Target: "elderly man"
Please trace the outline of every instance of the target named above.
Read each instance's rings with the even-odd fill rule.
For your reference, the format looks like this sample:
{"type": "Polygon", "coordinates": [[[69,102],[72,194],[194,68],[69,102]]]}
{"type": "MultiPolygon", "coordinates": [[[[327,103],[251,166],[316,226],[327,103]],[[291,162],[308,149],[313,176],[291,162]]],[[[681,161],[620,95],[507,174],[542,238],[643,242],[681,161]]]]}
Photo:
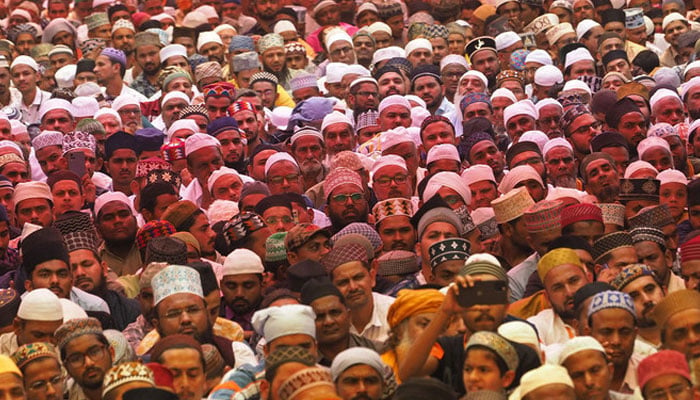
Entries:
{"type": "Polygon", "coordinates": [[[536,108],[538,113],[537,128],[547,135],[551,139],[562,136],[563,134],[561,127],[561,120],[563,113],[563,109],[560,103],[553,99],[541,99],[536,104],[536,108]]]}
{"type": "Polygon", "coordinates": [[[0,336],[0,354],[11,355],[21,346],[37,342],[44,342],[55,343],[53,333],[63,322],[63,313],[61,303],[56,295],[47,288],[34,289],[25,295],[22,300],[12,323],[13,330],[0,336]]]}
{"type": "Polygon", "coordinates": [[[333,361],[331,368],[331,375],[335,384],[337,392],[341,399],[348,400],[363,398],[369,400],[379,400],[383,398],[383,392],[386,384],[385,379],[385,371],[387,367],[383,362],[377,352],[373,350],[359,347],[355,347],[346,350],[338,354],[333,361]]]}
{"type": "Polygon", "coordinates": [[[668,295],[662,301],[658,303],[653,312],[653,317],[657,324],[661,332],[661,340],[663,349],[675,350],[685,355],[686,359],[689,361],[700,358],[700,350],[697,345],[697,339],[693,333],[700,327],[700,292],[686,289],[677,291],[668,295]]]}
{"type": "Polygon", "coordinates": [[[305,127],[296,131],[290,139],[291,153],[299,166],[304,189],[307,190],[319,183],[324,179],[328,171],[323,163],[326,153],[326,149],[324,139],[321,132],[311,127],[305,127]]]}
{"type": "Polygon", "coordinates": [[[212,173],[223,165],[223,159],[220,142],[215,138],[206,134],[196,133],[185,140],[185,154],[189,171],[195,179],[186,187],[181,188],[181,197],[186,200],[190,200],[199,206],[207,209],[213,200],[210,193],[205,186],[212,173]]]}
{"type": "Polygon", "coordinates": [[[84,319],[74,319],[66,322],[57,329],[55,336],[64,366],[69,374],[73,379],[73,383],[69,388],[69,398],[84,398],[90,400],[102,400],[103,379],[106,373],[111,368],[115,353],[114,349],[104,335],[100,322],[94,318],[86,318],[84,319]],[[90,361],[86,361],[88,357],[90,361]]]}
{"type": "Polygon", "coordinates": [[[570,142],[562,138],[553,138],[548,141],[543,148],[544,159],[548,181],[556,187],[561,187],[578,189],[578,184],[576,166],[576,161],[574,152],[570,142]]]}
{"type": "Polygon", "coordinates": [[[137,222],[131,208],[129,199],[122,192],[108,192],[98,197],[95,202],[95,225],[104,242],[99,251],[99,257],[118,275],[134,274],[142,265],[141,256],[135,241],[137,230],[137,222]]]}
{"type": "Polygon", "coordinates": [[[303,190],[300,169],[295,159],[289,153],[283,152],[279,152],[270,156],[266,161],[264,170],[265,176],[265,180],[272,195],[291,193],[302,194],[303,190]]]}
{"type": "Polygon", "coordinates": [[[583,159],[580,166],[581,175],[583,179],[585,191],[596,197],[600,203],[610,203],[615,202],[620,191],[619,176],[615,161],[611,156],[605,153],[597,152],[590,154],[583,159]]]}

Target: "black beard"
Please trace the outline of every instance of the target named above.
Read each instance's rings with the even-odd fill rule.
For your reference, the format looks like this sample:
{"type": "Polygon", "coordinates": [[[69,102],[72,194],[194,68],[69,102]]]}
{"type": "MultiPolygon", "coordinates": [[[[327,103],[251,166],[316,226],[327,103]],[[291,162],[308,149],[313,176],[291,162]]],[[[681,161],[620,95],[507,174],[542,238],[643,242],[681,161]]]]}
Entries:
{"type": "Polygon", "coordinates": [[[619,194],[619,186],[607,186],[603,188],[597,195],[599,201],[603,203],[610,203],[615,202],[619,194]]]}
{"type": "Polygon", "coordinates": [[[688,111],[690,116],[693,120],[700,119],[700,109],[691,110],[689,109],[688,111]]]}

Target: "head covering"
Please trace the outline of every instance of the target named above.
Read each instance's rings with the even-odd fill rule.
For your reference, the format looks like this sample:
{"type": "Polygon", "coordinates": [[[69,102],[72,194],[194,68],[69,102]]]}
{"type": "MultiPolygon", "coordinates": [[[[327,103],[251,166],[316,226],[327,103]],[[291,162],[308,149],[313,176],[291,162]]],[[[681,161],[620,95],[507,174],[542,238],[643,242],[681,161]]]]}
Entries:
{"type": "Polygon", "coordinates": [[[692,380],[688,363],[684,354],[674,350],[661,350],[644,358],[639,364],[637,368],[637,373],[640,390],[643,391],[648,382],[655,378],[666,375],[677,375],[682,377],[690,383],[692,380]]]}
{"type": "Polygon", "coordinates": [[[688,289],[683,289],[667,294],[656,306],[652,312],[652,317],[663,332],[669,319],[674,315],[679,312],[691,309],[695,309],[696,310],[700,308],[700,292],[688,289]]]}
{"type": "Polygon", "coordinates": [[[61,305],[57,296],[48,289],[44,288],[35,289],[25,294],[17,311],[17,317],[26,321],[58,321],[63,319],[63,315],[61,305]]]}
{"type": "Polygon", "coordinates": [[[605,350],[601,344],[594,338],[590,336],[579,336],[571,339],[564,343],[558,359],[558,364],[562,365],[568,357],[582,351],[593,350],[598,351],[605,354],[605,350]]]}
{"type": "Polygon", "coordinates": [[[515,371],[519,364],[518,354],[512,344],[500,335],[499,334],[487,331],[480,331],[472,334],[467,343],[465,349],[466,354],[472,346],[484,347],[492,351],[503,360],[509,371],[515,371]]]}
{"type": "Polygon", "coordinates": [[[122,385],[132,382],[143,382],[155,386],[153,372],[146,366],[139,362],[133,361],[119,364],[112,367],[106,372],[103,381],[102,397],[104,397],[111,391],[122,385]]]}
{"type": "Polygon", "coordinates": [[[628,294],[618,291],[604,291],[594,295],[588,309],[588,317],[590,317],[597,312],[607,309],[613,308],[622,309],[629,312],[636,319],[636,314],[634,302],[628,294]]]}
{"type": "Polygon", "coordinates": [[[246,249],[236,249],[227,256],[223,264],[223,269],[222,276],[249,274],[262,274],[264,271],[264,267],[262,261],[258,255],[250,250],[246,249]]]}
{"type": "Polygon", "coordinates": [[[592,257],[596,263],[604,256],[616,249],[623,247],[632,247],[634,246],[632,238],[628,232],[622,231],[618,231],[603,236],[594,242],[592,257]]]}
{"type": "Polygon", "coordinates": [[[95,318],[84,318],[82,319],[74,319],[64,323],[57,329],[54,335],[59,349],[64,350],[67,344],[72,340],[81,336],[89,334],[103,335],[102,327],[99,321],[95,318]]]}
{"type": "Polygon", "coordinates": [[[279,307],[275,306],[260,310],[254,313],[251,322],[255,330],[259,335],[263,336],[268,344],[272,343],[276,339],[283,336],[297,334],[304,334],[316,339],[315,324],[315,315],[313,309],[307,305],[293,304],[279,307]]]}
{"type": "Polygon", "coordinates": [[[492,201],[491,204],[495,214],[497,223],[501,224],[521,217],[528,208],[535,204],[529,193],[525,187],[520,187],[510,190],[502,196],[492,201]]]}
{"type": "Polygon", "coordinates": [[[333,360],[330,371],[333,381],[336,381],[343,372],[354,365],[367,365],[373,368],[380,376],[384,376],[387,366],[382,360],[378,353],[374,350],[362,347],[351,347],[337,354],[333,360]]]}
{"type": "Polygon", "coordinates": [[[550,271],[559,266],[567,264],[577,266],[583,269],[584,268],[577,254],[573,249],[567,248],[558,248],[548,252],[543,256],[540,259],[537,265],[537,272],[543,282],[550,271]]]}
{"type": "Polygon", "coordinates": [[[508,278],[504,269],[496,257],[487,253],[479,253],[470,256],[466,261],[464,265],[460,271],[460,275],[467,276],[480,275],[484,274],[493,276],[504,282],[508,282],[508,278]]]}
{"type": "Polygon", "coordinates": [[[204,297],[202,287],[200,275],[196,270],[190,267],[177,265],[170,265],[159,272],[152,278],[151,283],[153,289],[154,305],[156,305],[166,298],[175,294],[186,293],[193,294],[202,298],[204,297]]]}
{"type": "Polygon", "coordinates": [[[522,376],[518,391],[521,399],[531,392],[542,387],[552,384],[562,384],[574,389],[574,385],[565,368],[557,365],[546,363],[539,367],[527,372],[522,376]]]}
{"type": "Polygon", "coordinates": [[[525,224],[528,232],[533,233],[554,230],[560,230],[562,226],[560,216],[565,206],[564,202],[556,200],[544,200],[535,204],[527,210],[525,211],[524,216],[525,224]]]}
{"type": "Polygon", "coordinates": [[[391,329],[396,328],[402,322],[413,315],[437,312],[441,305],[444,299],[444,295],[436,289],[408,289],[399,291],[396,299],[389,308],[387,315],[387,320],[391,329]]]}

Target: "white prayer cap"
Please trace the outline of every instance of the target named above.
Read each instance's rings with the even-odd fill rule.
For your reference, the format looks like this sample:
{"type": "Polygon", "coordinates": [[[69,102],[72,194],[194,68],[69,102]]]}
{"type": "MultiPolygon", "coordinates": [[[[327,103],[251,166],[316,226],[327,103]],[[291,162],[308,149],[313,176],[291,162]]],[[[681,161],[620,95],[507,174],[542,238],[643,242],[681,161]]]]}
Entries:
{"type": "Polygon", "coordinates": [[[221,24],[217,26],[216,26],[213,31],[218,34],[223,31],[226,30],[232,30],[235,32],[237,32],[236,28],[229,24],[221,24]]]}
{"type": "Polygon", "coordinates": [[[267,175],[270,168],[276,163],[284,161],[287,161],[298,167],[298,163],[296,161],[289,153],[285,152],[277,152],[270,156],[267,160],[264,167],[264,174],[267,175]]]}
{"type": "Polygon", "coordinates": [[[380,376],[384,377],[387,367],[387,366],[382,360],[379,354],[375,351],[371,349],[363,347],[351,347],[336,355],[330,368],[332,380],[335,382],[344,371],[353,366],[358,365],[367,365],[373,368],[380,376]]]}
{"type": "MultiPolygon", "coordinates": [[[[8,148],[19,156],[24,160],[24,156],[22,151],[18,144],[13,141],[9,140],[0,140],[0,149],[8,149],[8,148]]],[[[36,152],[36,147],[35,150],[36,152]]]]}
{"type": "Polygon", "coordinates": [[[207,19],[214,18],[218,18],[218,15],[215,8],[213,6],[207,5],[202,5],[194,10],[204,15],[207,19]]]}
{"type": "Polygon", "coordinates": [[[281,306],[273,306],[255,312],[252,318],[252,324],[256,332],[265,338],[267,344],[271,343],[276,339],[286,335],[302,334],[307,335],[315,339],[316,337],[315,321],[316,317],[314,311],[310,306],[298,304],[292,304],[281,306]]]}
{"type": "Polygon", "coordinates": [[[497,333],[509,340],[520,344],[531,345],[538,349],[540,348],[540,344],[536,330],[534,329],[532,325],[523,321],[511,321],[502,324],[497,328],[497,333]]]}
{"type": "Polygon", "coordinates": [[[525,63],[535,62],[544,65],[553,65],[553,61],[551,57],[547,51],[540,49],[536,49],[531,52],[526,56],[525,63]]]}
{"type": "Polygon", "coordinates": [[[560,69],[552,65],[544,65],[536,70],[534,76],[534,83],[540,86],[546,87],[550,87],[555,85],[564,81],[563,75],[560,69]]]}
{"type": "Polygon", "coordinates": [[[494,91],[490,98],[490,99],[493,103],[494,98],[506,98],[510,100],[514,103],[518,101],[514,94],[509,89],[505,88],[499,88],[494,91]]]}
{"type": "Polygon", "coordinates": [[[460,177],[457,173],[449,171],[443,171],[435,174],[431,177],[426,186],[422,198],[424,203],[425,202],[433,197],[443,186],[451,189],[458,193],[466,205],[471,204],[471,191],[469,187],[460,177]]]}
{"type": "Polygon", "coordinates": [[[85,82],[80,84],[74,89],[74,93],[79,96],[94,96],[100,93],[101,89],[99,85],[95,82],[85,82]]]}
{"type": "Polygon", "coordinates": [[[232,215],[236,215],[240,213],[237,202],[228,200],[217,199],[209,206],[206,213],[210,223],[212,225],[220,221],[228,221],[232,215]]]}
{"type": "Polygon", "coordinates": [[[372,168],[371,172],[373,176],[381,169],[388,166],[397,166],[407,171],[407,167],[404,159],[400,156],[391,154],[392,155],[385,155],[379,158],[374,164],[372,168]]]}
{"type": "Polygon", "coordinates": [[[587,195],[587,192],[583,192],[573,188],[558,187],[549,188],[545,201],[546,200],[556,200],[564,198],[573,198],[581,203],[586,202],[583,197],[587,195]]]}
{"type": "Polygon", "coordinates": [[[429,111],[425,108],[417,107],[413,107],[410,112],[411,114],[411,125],[409,129],[415,128],[419,128],[418,139],[419,139],[417,145],[420,145],[420,127],[426,118],[427,119],[431,115],[429,111]]]}
{"type": "Polygon", "coordinates": [[[648,37],[649,36],[653,33],[655,32],[655,26],[653,20],[650,20],[652,19],[645,15],[643,17],[644,21],[644,25],[646,29],[646,33],[648,37]]]}
{"type": "Polygon", "coordinates": [[[407,43],[405,47],[405,52],[407,56],[411,54],[414,51],[418,49],[423,49],[427,50],[432,53],[433,50],[432,45],[428,39],[422,38],[417,38],[407,43]]]}
{"type": "Polygon", "coordinates": [[[297,30],[293,23],[287,20],[279,20],[274,26],[273,32],[277,34],[279,34],[283,32],[287,32],[292,31],[296,32],[297,30]]]}
{"type": "Polygon", "coordinates": [[[682,21],[686,23],[687,25],[687,19],[681,14],[677,12],[672,12],[664,17],[662,23],[662,30],[666,30],[664,29],[671,23],[675,21],[682,21]]]}
{"type": "Polygon", "coordinates": [[[455,54],[449,54],[441,59],[440,64],[440,70],[444,69],[446,66],[454,64],[463,66],[468,69],[469,65],[465,58],[463,56],[455,54]]]}
{"type": "Polygon", "coordinates": [[[576,33],[571,24],[567,22],[563,22],[565,23],[560,23],[547,30],[545,35],[551,47],[560,39],[565,35],[572,33],[576,33]]]}
{"type": "Polygon", "coordinates": [[[577,25],[576,29],[577,39],[578,40],[580,41],[583,36],[593,28],[597,26],[601,26],[599,23],[593,20],[589,19],[585,19],[581,21],[577,25]]]}
{"type": "Polygon", "coordinates": [[[538,113],[533,103],[528,99],[522,100],[510,105],[504,109],[504,125],[507,125],[508,121],[512,118],[516,116],[522,115],[526,115],[536,120],[538,119],[538,113]]]}
{"type": "Polygon", "coordinates": [[[294,145],[297,140],[303,137],[311,136],[316,138],[323,143],[323,138],[322,133],[318,130],[314,128],[308,127],[304,127],[297,130],[293,134],[290,139],[290,145],[294,145]]]}
{"type": "Polygon", "coordinates": [[[69,64],[62,67],[55,72],[55,79],[59,88],[71,88],[73,87],[77,66],[76,64],[69,64]]]}
{"type": "Polygon", "coordinates": [[[516,32],[510,31],[506,31],[496,35],[495,40],[496,48],[498,51],[503,50],[519,42],[523,43],[520,37],[516,32]]]}
{"type": "Polygon", "coordinates": [[[20,55],[15,58],[12,63],[10,69],[11,71],[15,66],[20,65],[24,65],[28,66],[36,72],[39,70],[39,66],[37,62],[32,58],[28,56],[24,55],[20,55]]]}
{"type": "MultiPolygon", "coordinates": [[[[393,34],[392,33],[391,27],[385,23],[380,21],[378,21],[371,24],[367,27],[365,29],[371,34],[375,33],[376,32],[384,32],[389,34],[393,34]]],[[[364,3],[367,4],[369,3],[364,3]]]]}
{"type": "Polygon", "coordinates": [[[50,57],[54,55],[61,54],[70,54],[72,57],[74,54],[73,50],[69,47],[65,45],[61,44],[57,45],[56,44],[50,52],[49,50],[48,56],[50,57]]]}
{"type": "Polygon", "coordinates": [[[638,160],[633,162],[628,165],[624,172],[623,179],[629,179],[637,172],[643,170],[648,170],[653,172],[654,178],[659,172],[655,167],[646,161],[638,160]]]}
{"type": "Polygon", "coordinates": [[[210,193],[212,190],[214,185],[218,179],[224,176],[230,175],[234,175],[240,178],[240,176],[236,170],[223,166],[215,171],[211,173],[211,174],[207,181],[207,187],[210,193]]]}
{"type": "Polygon", "coordinates": [[[468,185],[483,181],[490,181],[497,184],[493,171],[488,165],[482,164],[476,164],[464,170],[461,175],[462,180],[468,185]]]}
{"type": "Polygon", "coordinates": [[[197,43],[197,51],[199,52],[203,46],[209,43],[215,43],[223,45],[223,41],[222,41],[220,36],[215,32],[211,31],[200,32],[197,43]]]}
{"type": "Polygon", "coordinates": [[[404,127],[400,126],[382,133],[380,137],[380,143],[382,151],[385,151],[399,144],[410,142],[415,144],[408,130],[404,127]]]}
{"type": "Polygon", "coordinates": [[[236,249],[227,256],[223,264],[223,269],[222,276],[240,275],[247,274],[260,274],[264,273],[264,267],[261,258],[254,252],[250,250],[241,248],[242,249],[236,249]]]}
{"type": "Polygon", "coordinates": [[[504,194],[508,193],[515,188],[517,184],[531,179],[537,181],[543,188],[544,185],[541,177],[534,168],[529,165],[521,165],[511,169],[502,180],[498,188],[500,193],[504,194]]]}
{"type": "Polygon", "coordinates": [[[691,70],[696,68],[700,68],[700,60],[697,60],[687,64],[683,71],[683,77],[691,70]]]}
{"type": "Polygon", "coordinates": [[[559,355],[558,364],[563,364],[569,356],[573,355],[582,351],[591,350],[599,351],[605,355],[606,352],[602,345],[594,338],[590,336],[578,336],[566,341],[563,346],[559,355]]]}
{"type": "Polygon", "coordinates": [[[413,107],[412,110],[416,108],[422,108],[426,109],[427,105],[424,100],[419,97],[415,95],[410,95],[410,94],[405,96],[405,97],[409,102],[413,102],[417,103],[420,107],[413,107]]]}
{"type": "Polygon", "coordinates": [[[668,169],[660,172],[659,173],[656,178],[660,181],[661,186],[665,184],[674,183],[679,183],[685,185],[689,183],[688,179],[683,172],[673,169],[668,169]]]}
{"type": "Polygon", "coordinates": [[[573,79],[566,82],[563,89],[562,90],[563,92],[571,90],[580,90],[584,91],[590,95],[591,94],[592,94],[590,87],[584,82],[578,79],[573,79]]]}
{"type": "Polygon", "coordinates": [[[651,136],[644,139],[638,143],[637,148],[637,152],[640,159],[642,159],[645,153],[653,148],[661,148],[667,151],[670,157],[672,155],[669,143],[665,139],[655,136],[651,136]]]}
{"type": "Polygon", "coordinates": [[[121,202],[127,205],[131,206],[131,202],[128,198],[123,192],[116,191],[114,192],[108,192],[104,193],[96,198],[94,206],[94,213],[96,217],[99,217],[100,212],[103,207],[107,204],[111,202],[116,201],[121,202]]]}
{"type": "MultiPolygon", "coordinates": [[[[479,225],[491,219],[495,219],[495,213],[492,207],[480,207],[472,211],[470,215],[474,224],[479,225]]],[[[506,324],[500,325],[502,326],[506,324]]]]}
{"type": "Polygon", "coordinates": [[[405,58],[407,53],[403,48],[396,46],[391,46],[376,50],[373,56],[372,60],[372,64],[375,65],[380,62],[383,61],[398,57],[405,58]]]}
{"type": "Polygon", "coordinates": [[[649,99],[650,107],[653,109],[657,103],[663,99],[672,98],[677,99],[681,104],[682,102],[677,92],[665,88],[661,88],[655,92],[653,96],[649,99]]]}
{"type": "Polygon", "coordinates": [[[48,289],[43,288],[39,289],[35,289],[29,292],[22,297],[20,305],[17,312],[17,317],[27,321],[58,321],[63,319],[63,314],[61,305],[58,297],[48,289]]]}
{"type": "Polygon", "coordinates": [[[50,111],[57,110],[63,110],[68,112],[72,117],[74,113],[71,103],[64,99],[58,98],[50,98],[42,103],[39,110],[39,114],[40,120],[50,111]]]}
{"type": "Polygon", "coordinates": [[[565,69],[577,62],[584,61],[588,61],[595,62],[595,61],[589,51],[584,47],[580,47],[570,52],[566,55],[565,62],[565,69]]]}
{"type": "Polygon", "coordinates": [[[136,32],[136,30],[132,22],[127,20],[121,19],[116,21],[115,22],[113,26],[112,25],[111,32],[112,34],[116,31],[120,29],[128,29],[132,31],[132,32],[136,32]]]}
{"type": "Polygon", "coordinates": [[[568,149],[573,152],[573,149],[571,145],[568,140],[563,138],[559,137],[558,138],[554,138],[548,141],[543,147],[542,152],[544,157],[551,150],[557,147],[564,147],[568,149]]]}
{"type": "Polygon", "coordinates": [[[182,22],[182,26],[194,29],[199,26],[208,23],[208,17],[201,12],[197,11],[192,11],[187,13],[184,18],[182,22]]]}
{"type": "Polygon", "coordinates": [[[190,105],[190,99],[186,94],[182,92],[177,90],[174,90],[169,92],[162,97],[160,102],[162,107],[163,106],[170,101],[175,99],[179,99],[184,100],[186,104],[190,105]]]}
{"type": "Polygon", "coordinates": [[[79,96],[73,99],[72,104],[74,112],[74,116],[78,118],[92,118],[98,112],[99,108],[99,104],[96,98],[92,97],[83,96],[79,96]]]}
{"type": "Polygon", "coordinates": [[[12,119],[14,120],[10,120],[11,128],[11,132],[13,136],[25,133],[28,133],[27,126],[20,121],[16,120],[12,119]]]}
{"type": "Polygon", "coordinates": [[[214,137],[210,135],[202,133],[195,133],[187,138],[185,141],[185,153],[186,157],[198,150],[207,147],[215,147],[220,148],[220,142],[214,137]]]}
{"type": "Polygon", "coordinates": [[[345,113],[337,111],[333,111],[325,116],[322,122],[321,129],[322,133],[328,127],[335,124],[346,124],[352,127],[352,123],[345,113]]]}
{"type": "Polygon", "coordinates": [[[363,66],[359,64],[352,64],[347,66],[347,70],[344,74],[344,76],[348,74],[356,74],[361,76],[359,77],[366,77],[371,78],[371,73],[368,69],[363,66]]]}
{"type": "Polygon", "coordinates": [[[63,133],[56,131],[43,131],[37,136],[33,139],[31,144],[35,151],[38,151],[44,148],[51,146],[63,146],[63,133]]]}
{"type": "Polygon", "coordinates": [[[399,105],[404,107],[410,111],[412,107],[409,102],[404,96],[396,95],[391,95],[384,98],[380,103],[378,107],[378,111],[380,115],[387,107],[395,105],[399,105]]]}
{"type": "Polygon", "coordinates": [[[461,162],[457,148],[452,144],[446,143],[438,144],[433,146],[428,152],[426,161],[426,165],[430,165],[432,162],[440,160],[451,160],[455,161],[459,164],[461,162]]]}
{"type": "Polygon", "coordinates": [[[63,323],[73,320],[77,319],[81,319],[88,318],[87,313],[77,304],[68,299],[62,298],[59,300],[61,305],[63,318],[62,319],[63,323]]]}
{"type": "Polygon", "coordinates": [[[568,374],[567,370],[561,366],[547,363],[539,367],[529,371],[522,376],[520,386],[517,390],[520,400],[532,391],[551,384],[563,384],[573,389],[574,387],[573,382],[568,374]]]}
{"type": "Polygon", "coordinates": [[[326,65],[326,83],[340,83],[347,70],[348,65],[343,63],[334,63],[332,62],[326,65]]]}
{"type": "Polygon", "coordinates": [[[199,132],[199,127],[194,120],[190,119],[181,119],[173,122],[166,132],[166,138],[168,143],[173,134],[178,131],[185,129],[189,130],[193,133],[199,132]]]}
{"type": "Polygon", "coordinates": [[[272,110],[268,116],[272,125],[276,127],[280,130],[286,130],[290,118],[293,110],[291,107],[283,106],[277,106],[272,110]]]}
{"type": "Polygon", "coordinates": [[[187,266],[173,265],[169,265],[152,277],[151,284],[153,289],[154,305],[156,305],[169,296],[177,294],[192,294],[204,298],[200,275],[195,269],[187,266]]]}
{"type": "Polygon", "coordinates": [[[155,20],[161,22],[168,20],[175,22],[175,18],[172,16],[164,12],[159,14],[150,17],[152,18],[150,19],[155,20]]]}
{"type": "Polygon", "coordinates": [[[551,98],[547,98],[545,99],[539,100],[535,105],[535,106],[538,113],[538,116],[541,111],[541,109],[545,107],[550,105],[554,105],[558,107],[561,110],[563,110],[563,106],[556,100],[551,98]]]}
{"type": "Polygon", "coordinates": [[[118,111],[126,106],[133,105],[140,106],[138,99],[136,97],[128,95],[121,95],[116,97],[112,103],[112,110],[118,111]]]}
{"type": "Polygon", "coordinates": [[[522,134],[519,139],[519,142],[532,142],[536,144],[542,153],[545,145],[549,140],[548,136],[544,132],[537,130],[530,130],[532,131],[527,131],[522,134]]]}
{"type": "Polygon", "coordinates": [[[481,72],[476,70],[470,70],[466,72],[460,78],[460,82],[465,78],[471,76],[473,76],[478,78],[483,82],[485,87],[488,87],[488,80],[485,75],[481,72]]]}
{"type": "Polygon", "coordinates": [[[179,44],[171,44],[162,48],[159,53],[161,63],[165,62],[168,59],[175,56],[181,56],[187,58],[187,50],[183,45],[179,44]]]}
{"type": "Polygon", "coordinates": [[[342,29],[336,29],[327,35],[325,39],[326,47],[328,49],[336,42],[342,41],[349,42],[350,46],[354,48],[353,44],[352,39],[348,33],[342,29]]]}

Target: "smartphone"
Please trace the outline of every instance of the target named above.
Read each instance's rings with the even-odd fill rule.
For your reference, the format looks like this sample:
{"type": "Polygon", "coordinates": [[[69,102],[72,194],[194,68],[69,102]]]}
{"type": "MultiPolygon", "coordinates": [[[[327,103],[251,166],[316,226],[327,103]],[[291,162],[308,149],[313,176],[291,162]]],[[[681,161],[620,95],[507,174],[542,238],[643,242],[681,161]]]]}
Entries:
{"type": "Polygon", "coordinates": [[[85,161],[85,153],[78,151],[74,151],[67,154],[68,162],[68,166],[69,170],[75,173],[78,177],[82,178],[86,174],[85,161]]]}
{"type": "Polygon", "coordinates": [[[475,305],[495,305],[506,304],[508,303],[507,294],[507,286],[505,282],[501,281],[476,281],[473,287],[463,288],[465,287],[460,287],[457,299],[458,304],[463,307],[471,307],[475,305]]]}

